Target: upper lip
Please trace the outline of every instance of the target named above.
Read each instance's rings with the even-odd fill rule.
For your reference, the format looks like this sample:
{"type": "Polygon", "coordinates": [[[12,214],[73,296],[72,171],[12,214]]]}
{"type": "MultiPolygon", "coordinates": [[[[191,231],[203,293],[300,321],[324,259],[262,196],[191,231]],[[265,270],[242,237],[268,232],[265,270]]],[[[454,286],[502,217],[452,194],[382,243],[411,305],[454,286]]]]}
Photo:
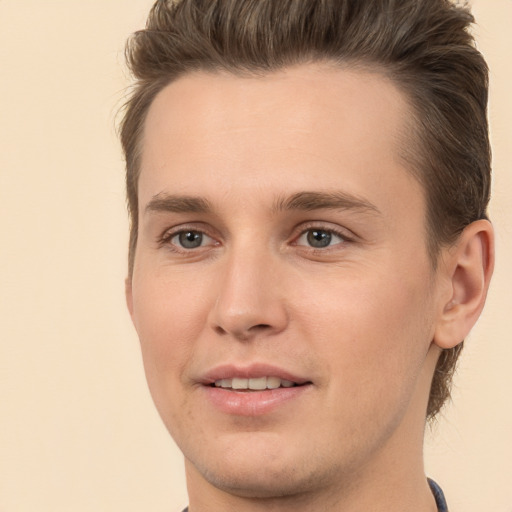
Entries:
{"type": "Polygon", "coordinates": [[[287,370],[271,364],[261,363],[255,363],[251,364],[223,364],[212,368],[202,375],[200,382],[205,385],[209,385],[220,379],[248,378],[275,377],[293,382],[300,385],[309,382],[309,379],[305,378],[287,370]]]}

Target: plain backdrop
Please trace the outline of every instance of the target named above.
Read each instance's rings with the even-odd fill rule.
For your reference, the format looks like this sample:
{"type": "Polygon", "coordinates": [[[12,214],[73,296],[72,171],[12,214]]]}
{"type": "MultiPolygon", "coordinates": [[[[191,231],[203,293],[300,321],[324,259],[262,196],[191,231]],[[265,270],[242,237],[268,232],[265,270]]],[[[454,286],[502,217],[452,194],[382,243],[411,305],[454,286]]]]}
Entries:
{"type": "MultiPolygon", "coordinates": [[[[124,200],[123,164],[115,130],[116,113],[123,100],[128,78],[123,62],[124,41],[129,34],[143,25],[152,0],[0,0],[0,512],[177,512],[187,503],[181,457],[158,418],[146,387],[137,340],[125,309],[123,281],[126,273],[127,218],[124,200]]],[[[512,512],[512,200],[512,0],[473,0],[477,38],[492,70],[490,118],[494,151],[494,181],[491,213],[497,232],[498,263],[486,309],[467,344],[455,382],[454,399],[432,431],[426,434],[426,471],[443,485],[453,512],[512,512]]]]}

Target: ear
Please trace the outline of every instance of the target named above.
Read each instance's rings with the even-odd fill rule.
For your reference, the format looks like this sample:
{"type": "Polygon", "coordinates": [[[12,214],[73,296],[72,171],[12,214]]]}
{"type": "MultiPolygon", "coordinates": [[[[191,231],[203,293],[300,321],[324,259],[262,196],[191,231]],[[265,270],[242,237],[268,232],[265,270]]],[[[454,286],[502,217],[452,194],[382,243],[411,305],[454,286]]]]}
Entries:
{"type": "Polygon", "coordinates": [[[133,322],[133,300],[132,285],[132,281],[131,277],[126,277],[125,282],[125,297],[128,310],[133,322]]]}
{"type": "Polygon", "coordinates": [[[452,348],[464,340],[476,322],[484,306],[494,266],[494,234],[492,226],[488,220],[479,220],[467,226],[454,246],[447,249],[443,263],[443,269],[448,279],[449,287],[448,300],[444,300],[434,335],[434,343],[442,349],[452,348]]]}

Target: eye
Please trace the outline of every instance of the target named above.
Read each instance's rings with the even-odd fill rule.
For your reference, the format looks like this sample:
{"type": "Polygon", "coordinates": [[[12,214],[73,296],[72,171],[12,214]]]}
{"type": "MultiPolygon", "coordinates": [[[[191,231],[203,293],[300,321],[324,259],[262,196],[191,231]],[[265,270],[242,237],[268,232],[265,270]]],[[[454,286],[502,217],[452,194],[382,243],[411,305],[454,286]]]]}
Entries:
{"type": "Polygon", "coordinates": [[[301,234],[296,243],[298,245],[307,245],[316,249],[320,249],[345,242],[345,238],[331,230],[319,229],[313,228],[315,229],[309,229],[301,234]]]}
{"type": "Polygon", "coordinates": [[[176,233],[169,239],[170,243],[183,249],[195,249],[207,245],[212,245],[215,241],[210,237],[201,231],[187,230],[176,233]]]}

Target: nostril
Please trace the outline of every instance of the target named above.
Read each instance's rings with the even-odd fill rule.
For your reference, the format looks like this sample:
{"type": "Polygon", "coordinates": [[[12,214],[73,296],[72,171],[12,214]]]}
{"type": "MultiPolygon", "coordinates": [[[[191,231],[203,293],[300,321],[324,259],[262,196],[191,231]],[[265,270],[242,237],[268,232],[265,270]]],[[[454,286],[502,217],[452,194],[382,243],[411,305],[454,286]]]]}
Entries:
{"type": "Polygon", "coordinates": [[[228,335],[230,331],[236,337],[242,339],[249,339],[251,336],[260,332],[268,330],[272,328],[272,326],[268,324],[258,324],[251,326],[247,329],[243,329],[239,330],[236,329],[228,330],[219,325],[214,326],[215,333],[222,336],[228,335]]]}
{"type": "Polygon", "coordinates": [[[265,330],[270,328],[272,327],[268,324],[257,324],[249,329],[249,330],[258,331],[265,330]]]}

